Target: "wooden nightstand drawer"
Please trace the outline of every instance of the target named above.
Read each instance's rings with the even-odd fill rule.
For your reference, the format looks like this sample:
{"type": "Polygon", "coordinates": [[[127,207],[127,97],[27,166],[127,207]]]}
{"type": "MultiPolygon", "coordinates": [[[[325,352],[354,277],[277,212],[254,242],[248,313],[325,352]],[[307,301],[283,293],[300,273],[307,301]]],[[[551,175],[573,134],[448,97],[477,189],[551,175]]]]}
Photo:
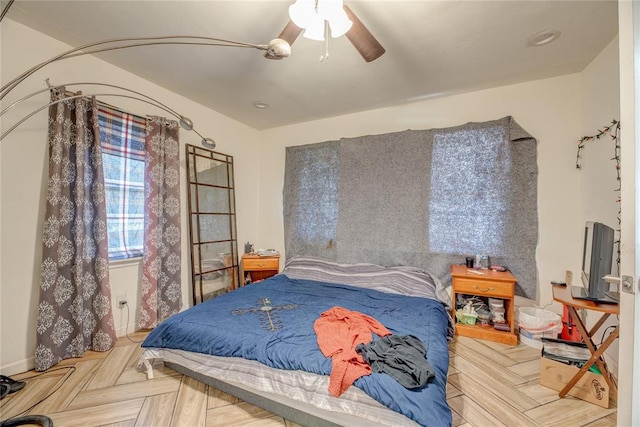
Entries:
{"type": "Polygon", "coordinates": [[[249,259],[244,258],[243,261],[243,266],[244,270],[249,270],[253,271],[262,270],[279,270],[279,258],[249,259]]]}
{"type": "Polygon", "coordinates": [[[459,293],[466,293],[484,296],[497,297],[507,297],[512,298],[514,295],[514,287],[513,283],[505,282],[492,281],[480,279],[475,279],[455,278],[455,290],[459,293]]]}
{"type": "Polygon", "coordinates": [[[244,254],[241,261],[243,284],[254,283],[266,279],[279,273],[279,255],[263,256],[248,254],[244,254]]]}

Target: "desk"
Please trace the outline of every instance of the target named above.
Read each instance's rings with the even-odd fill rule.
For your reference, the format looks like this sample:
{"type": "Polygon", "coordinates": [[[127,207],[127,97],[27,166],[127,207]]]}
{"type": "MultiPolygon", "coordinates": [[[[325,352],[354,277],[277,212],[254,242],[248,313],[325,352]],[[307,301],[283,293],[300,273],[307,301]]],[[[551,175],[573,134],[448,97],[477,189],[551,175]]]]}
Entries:
{"type": "Polygon", "coordinates": [[[592,356],[559,393],[559,397],[564,397],[568,392],[588,370],[591,366],[595,363],[613,393],[614,398],[617,396],[617,387],[611,378],[604,360],[602,356],[606,350],[615,340],[619,335],[619,325],[617,325],[613,331],[599,347],[596,351],[592,338],[610,315],[619,315],[619,304],[604,304],[586,300],[574,299],[571,294],[571,290],[570,286],[553,286],[553,300],[567,306],[570,314],[575,322],[580,333],[592,356]],[[585,326],[577,312],[577,309],[583,309],[600,312],[602,315],[590,331],[587,331],[585,326]]]}

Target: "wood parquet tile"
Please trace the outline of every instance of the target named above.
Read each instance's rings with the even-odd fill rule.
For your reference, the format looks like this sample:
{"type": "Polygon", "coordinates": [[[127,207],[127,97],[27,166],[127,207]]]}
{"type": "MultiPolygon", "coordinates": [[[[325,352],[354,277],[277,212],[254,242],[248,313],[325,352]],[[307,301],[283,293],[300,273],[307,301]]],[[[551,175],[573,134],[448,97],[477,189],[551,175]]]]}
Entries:
{"type": "MultiPolygon", "coordinates": [[[[30,414],[47,414],[54,422],[55,427],[83,426],[122,427],[193,427],[197,426],[210,427],[299,427],[294,423],[162,366],[154,366],[155,379],[147,380],[144,372],[137,371],[137,362],[141,352],[139,343],[146,335],[145,331],[121,338],[115,348],[105,353],[87,352],[85,357],[65,360],[44,374],[29,372],[12,376],[17,379],[25,379],[27,385],[22,391],[8,396],[0,402],[0,420],[15,416],[35,405],[30,414]],[[47,394],[52,394],[39,403],[47,394]]],[[[539,385],[540,351],[525,345],[511,346],[457,336],[450,346],[450,367],[447,398],[453,413],[453,427],[513,426],[518,427],[550,426],[607,427],[616,426],[616,408],[605,409],[572,397],[558,398],[557,392],[539,385]]]]}

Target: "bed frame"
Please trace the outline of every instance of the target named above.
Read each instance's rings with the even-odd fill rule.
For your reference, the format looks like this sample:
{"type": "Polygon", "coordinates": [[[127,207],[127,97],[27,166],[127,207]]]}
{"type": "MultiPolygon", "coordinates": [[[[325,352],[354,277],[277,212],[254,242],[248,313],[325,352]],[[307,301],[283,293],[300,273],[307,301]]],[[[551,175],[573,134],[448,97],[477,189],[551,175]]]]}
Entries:
{"type": "Polygon", "coordinates": [[[337,427],[341,426],[358,427],[369,427],[373,424],[371,420],[365,420],[351,415],[338,413],[321,409],[280,395],[263,393],[256,390],[250,390],[241,384],[224,381],[208,376],[172,362],[164,361],[165,365],[174,370],[254,405],[301,425],[311,427],[337,427]]]}

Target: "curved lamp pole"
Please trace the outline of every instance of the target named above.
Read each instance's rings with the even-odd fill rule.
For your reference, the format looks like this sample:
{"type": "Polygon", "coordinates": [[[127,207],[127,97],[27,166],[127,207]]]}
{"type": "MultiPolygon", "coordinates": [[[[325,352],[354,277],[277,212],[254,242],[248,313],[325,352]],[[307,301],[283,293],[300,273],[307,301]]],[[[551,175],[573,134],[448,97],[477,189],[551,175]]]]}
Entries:
{"type": "MultiPolygon", "coordinates": [[[[264,58],[279,60],[288,57],[292,51],[289,43],[281,39],[273,39],[265,46],[209,37],[175,35],[171,36],[125,38],[112,39],[89,43],[69,50],[48,59],[28,69],[4,85],[0,89],[0,100],[4,99],[10,92],[31,75],[53,62],[78,56],[128,48],[157,45],[168,45],[172,44],[187,45],[234,47],[249,48],[265,51],[264,58]]],[[[216,147],[213,139],[204,137],[193,128],[193,124],[191,120],[151,97],[124,87],[107,84],[91,82],[87,83],[70,83],[66,85],[100,85],[127,91],[136,95],[128,95],[113,93],[89,94],[74,96],[65,99],[71,99],[83,96],[118,96],[138,100],[155,106],[171,114],[177,118],[184,129],[194,131],[202,140],[202,144],[210,148],[216,147]]],[[[54,101],[43,106],[30,113],[0,135],[0,141],[26,120],[42,110],[61,101],[54,101]]],[[[47,88],[30,94],[11,104],[0,112],[0,117],[7,111],[35,95],[51,89],[47,88]]],[[[55,86],[60,88],[65,85],[55,86]]]]}

